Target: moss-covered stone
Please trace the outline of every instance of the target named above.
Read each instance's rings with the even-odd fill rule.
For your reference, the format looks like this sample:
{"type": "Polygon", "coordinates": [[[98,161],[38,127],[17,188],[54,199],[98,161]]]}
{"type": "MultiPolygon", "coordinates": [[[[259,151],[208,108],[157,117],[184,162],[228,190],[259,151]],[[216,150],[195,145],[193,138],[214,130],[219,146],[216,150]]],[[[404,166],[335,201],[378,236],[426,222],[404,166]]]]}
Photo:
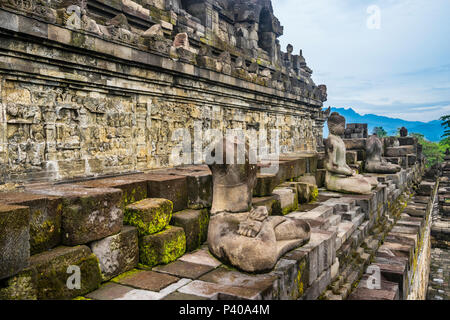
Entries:
{"type": "Polygon", "coordinates": [[[87,188],[77,185],[69,184],[50,186],[46,186],[30,189],[31,193],[50,196],[56,196],[62,198],[62,244],[71,246],[85,244],[120,232],[123,225],[123,211],[121,207],[122,190],[110,188],[87,188]]]}
{"type": "Polygon", "coordinates": [[[33,255],[55,247],[61,243],[61,227],[62,205],[62,199],[58,197],[47,196],[43,195],[38,195],[25,192],[8,192],[2,194],[1,201],[10,204],[25,206],[30,207],[30,254],[33,255]]]}
{"type": "Polygon", "coordinates": [[[29,269],[22,272],[8,279],[3,281],[3,284],[0,284],[0,300],[36,300],[37,298],[36,275],[34,271],[29,269]]]}
{"type": "Polygon", "coordinates": [[[171,224],[178,227],[182,227],[184,230],[186,238],[186,251],[189,252],[194,250],[200,247],[207,239],[208,228],[209,222],[209,214],[207,208],[202,210],[185,210],[174,214],[171,221],[171,224]]]}
{"type": "Polygon", "coordinates": [[[172,217],[173,204],[170,200],[164,199],[157,198],[153,199],[145,199],[126,207],[124,215],[124,223],[136,227],[138,230],[139,236],[144,236],[156,233],[164,229],[169,223],[172,217]]]}
{"type": "Polygon", "coordinates": [[[167,264],[174,261],[183,255],[186,250],[186,238],[183,228],[168,226],[166,229],[156,234],[146,236],[141,238],[139,243],[140,261],[144,265],[152,267],[161,264],[167,264]]]}
{"type": "Polygon", "coordinates": [[[52,250],[34,256],[30,258],[30,265],[29,269],[36,274],[35,285],[37,292],[37,299],[41,300],[56,299],[71,299],[88,293],[98,288],[101,282],[101,273],[98,259],[87,246],[65,247],[61,246],[52,250]],[[70,289],[67,284],[70,278],[75,273],[68,273],[69,266],[76,266],[80,268],[81,289],[70,289]]]}

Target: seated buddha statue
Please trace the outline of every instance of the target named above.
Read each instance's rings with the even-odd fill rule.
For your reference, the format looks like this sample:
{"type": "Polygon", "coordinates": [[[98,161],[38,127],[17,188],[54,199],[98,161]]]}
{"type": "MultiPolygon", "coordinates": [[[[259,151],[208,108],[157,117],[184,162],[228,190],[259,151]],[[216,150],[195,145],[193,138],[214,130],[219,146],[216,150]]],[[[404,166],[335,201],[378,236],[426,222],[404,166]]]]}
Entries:
{"type": "Polygon", "coordinates": [[[369,194],[373,188],[379,185],[375,178],[365,177],[356,173],[347,165],[346,158],[346,147],[344,142],[341,137],[345,131],[345,118],[334,111],[330,116],[328,120],[329,136],[325,142],[325,161],[324,165],[326,170],[325,183],[327,190],[345,193],[364,194],[369,194]]]}
{"type": "Polygon", "coordinates": [[[396,173],[400,171],[401,167],[397,165],[388,162],[382,158],[382,154],[383,146],[381,141],[376,135],[372,135],[367,139],[366,144],[366,156],[365,171],[371,173],[396,173]]]}
{"type": "MultiPolygon", "coordinates": [[[[223,262],[244,271],[257,273],[271,271],[283,254],[304,244],[310,239],[310,226],[306,221],[279,216],[269,216],[266,206],[251,208],[253,189],[256,181],[257,165],[249,163],[248,150],[248,144],[241,150],[245,150],[245,160],[243,164],[237,164],[236,160],[228,164],[224,162],[209,164],[213,177],[213,201],[208,232],[208,244],[210,252],[217,258],[223,262]]],[[[227,159],[226,154],[238,150],[239,141],[226,138],[216,144],[213,153],[222,150],[223,160],[227,159]]]]}

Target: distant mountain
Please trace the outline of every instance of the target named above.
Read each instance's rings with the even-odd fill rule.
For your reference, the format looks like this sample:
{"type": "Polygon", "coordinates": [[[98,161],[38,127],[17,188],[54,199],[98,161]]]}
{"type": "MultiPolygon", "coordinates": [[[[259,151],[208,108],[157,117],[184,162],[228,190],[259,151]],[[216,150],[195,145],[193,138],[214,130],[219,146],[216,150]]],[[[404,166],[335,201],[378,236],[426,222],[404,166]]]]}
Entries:
{"type": "MultiPolygon", "coordinates": [[[[419,133],[424,135],[429,141],[436,142],[440,141],[445,128],[441,126],[441,120],[434,120],[430,122],[409,121],[405,120],[371,114],[361,115],[356,112],[351,108],[332,108],[330,112],[337,112],[346,118],[347,123],[368,123],[369,133],[370,135],[375,127],[383,127],[387,131],[388,135],[396,135],[398,128],[405,127],[407,128],[409,133],[419,133]]],[[[327,136],[328,132],[324,135],[327,136]]]]}

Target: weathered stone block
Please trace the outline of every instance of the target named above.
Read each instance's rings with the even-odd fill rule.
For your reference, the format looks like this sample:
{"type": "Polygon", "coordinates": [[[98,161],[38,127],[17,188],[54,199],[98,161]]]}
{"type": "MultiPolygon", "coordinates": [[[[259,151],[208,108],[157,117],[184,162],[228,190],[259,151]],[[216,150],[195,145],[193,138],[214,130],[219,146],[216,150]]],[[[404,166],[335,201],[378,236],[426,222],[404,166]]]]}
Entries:
{"type": "Polygon", "coordinates": [[[31,188],[28,192],[61,197],[63,200],[62,225],[62,244],[71,246],[88,243],[120,232],[123,224],[123,212],[121,209],[121,203],[122,191],[118,189],[98,188],[85,188],[74,185],[57,185],[59,186],[31,188]]]}
{"type": "Polygon", "coordinates": [[[181,176],[185,176],[187,180],[187,187],[188,207],[191,209],[197,209],[210,208],[212,204],[213,187],[212,180],[212,175],[209,169],[205,169],[201,167],[197,169],[192,168],[175,168],[173,171],[175,175],[181,176]]]}
{"type": "Polygon", "coordinates": [[[304,183],[299,182],[298,184],[297,182],[297,190],[299,199],[299,203],[303,204],[313,202],[317,200],[319,192],[317,186],[312,184],[304,183]]]}
{"type": "Polygon", "coordinates": [[[122,190],[122,202],[123,206],[127,206],[127,205],[147,198],[147,189],[148,191],[147,181],[144,179],[140,179],[133,176],[124,176],[122,177],[112,178],[95,180],[79,183],[79,185],[89,188],[117,188],[122,190]]]}
{"type": "Polygon", "coordinates": [[[355,164],[357,163],[358,157],[358,153],[355,151],[347,151],[346,154],[346,161],[348,165],[355,164]]]}
{"type": "Polygon", "coordinates": [[[399,147],[390,147],[386,148],[385,155],[387,157],[398,157],[405,156],[409,154],[413,154],[414,152],[414,146],[401,146],[399,147]]]}
{"type": "Polygon", "coordinates": [[[209,214],[207,209],[199,210],[193,210],[190,209],[182,211],[176,213],[172,216],[171,225],[183,228],[185,233],[186,239],[186,251],[190,252],[200,247],[207,239],[209,219],[209,214]]]}
{"type": "Polygon", "coordinates": [[[26,206],[30,208],[30,254],[33,255],[55,247],[61,243],[61,227],[62,205],[62,199],[57,197],[38,195],[25,192],[7,192],[0,195],[0,202],[22,206],[26,206]]]}
{"type": "Polygon", "coordinates": [[[290,188],[278,188],[273,191],[274,195],[278,196],[281,205],[282,215],[285,215],[289,213],[298,209],[298,196],[296,190],[295,191],[290,188]]]}
{"type": "Polygon", "coordinates": [[[105,282],[118,275],[134,268],[138,265],[139,259],[138,234],[136,227],[124,226],[121,232],[115,235],[107,237],[101,240],[90,243],[90,247],[93,253],[98,257],[102,274],[102,278],[105,282]]]}
{"type": "Polygon", "coordinates": [[[124,224],[135,226],[138,231],[140,236],[150,235],[158,232],[164,229],[169,224],[172,217],[173,204],[170,200],[164,199],[145,199],[127,206],[124,215],[124,224]]]}
{"type": "Polygon", "coordinates": [[[183,210],[188,208],[188,194],[187,179],[185,176],[165,175],[152,175],[147,175],[148,187],[148,196],[152,198],[161,198],[170,200],[173,204],[173,211],[175,212],[183,210]]]}
{"type": "Polygon", "coordinates": [[[30,211],[28,207],[22,206],[0,204],[0,279],[2,279],[15,275],[24,268],[28,266],[30,254],[30,246],[29,241],[30,237],[29,233],[30,217],[30,211]]]}
{"type": "Polygon", "coordinates": [[[279,182],[276,175],[272,174],[258,174],[254,190],[253,191],[253,195],[257,197],[261,197],[270,196],[278,184],[279,182]]]}
{"type": "Polygon", "coordinates": [[[139,241],[139,248],[140,262],[146,266],[152,267],[161,264],[167,264],[181,257],[186,252],[186,239],[183,228],[177,227],[169,226],[162,231],[155,234],[142,237],[139,241]]]}
{"type": "Polygon", "coordinates": [[[265,206],[267,209],[269,213],[269,215],[282,215],[281,204],[277,195],[271,195],[273,196],[261,197],[253,197],[252,201],[253,207],[265,206]]]}
{"type": "Polygon", "coordinates": [[[34,271],[36,275],[37,298],[40,300],[57,299],[69,299],[86,294],[98,288],[101,282],[101,273],[99,263],[97,258],[87,246],[65,247],[61,246],[46,252],[30,257],[30,270],[34,271]],[[74,266],[79,267],[80,283],[80,288],[69,289],[68,284],[76,285],[76,281],[71,281],[76,277],[77,273],[76,269],[70,270],[69,266],[74,266]]]}

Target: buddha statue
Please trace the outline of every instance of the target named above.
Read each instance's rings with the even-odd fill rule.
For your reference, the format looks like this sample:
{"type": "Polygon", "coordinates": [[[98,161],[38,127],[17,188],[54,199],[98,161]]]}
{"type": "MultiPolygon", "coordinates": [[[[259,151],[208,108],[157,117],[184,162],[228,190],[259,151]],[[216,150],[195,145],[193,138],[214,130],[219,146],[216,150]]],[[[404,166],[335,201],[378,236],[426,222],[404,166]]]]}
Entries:
{"type": "MultiPolygon", "coordinates": [[[[240,150],[245,150],[245,161],[240,165],[236,160],[230,164],[222,164],[216,163],[209,165],[213,176],[213,201],[208,232],[208,244],[210,252],[225,264],[229,264],[243,271],[257,273],[269,271],[273,268],[282,255],[306,243],[310,238],[310,226],[306,221],[280,216],[270,216],[266,207],[251,208],[253,190],[256,180],[257,166],[249,163],[248,144],[240,150]]],[[[215,146],[213,154],[222,151],[223,159],[227,159],[226,154],[234,149],[233,156],[239,148],[240,141],[225,138],[215,146]]]]}
{"type": "Polygon", "coordinates": [[[346,158],[346,147],[344,142],[340,136],[344,135],[345,127],[345,118],[336,112],[333,112],[328,119],[329,137],[325,140],[325,161],[324,165],[326,170],[325,183],[327,190],[346,193],[365,194],[369,194],[373,188],[379,185],[375,178],[367,177],[357,174],[347,165],[346,158]]]}
{"type": "Polygon", "coordinates": [[[400,171],[401,167],[397,165],[388,162],[382,158],[382,154],[383,146],[381,141],[376,135],[372,135],[367,139],[366,144],[366,156],[365,171],[371,173],[396,173],[400,171]]]}

